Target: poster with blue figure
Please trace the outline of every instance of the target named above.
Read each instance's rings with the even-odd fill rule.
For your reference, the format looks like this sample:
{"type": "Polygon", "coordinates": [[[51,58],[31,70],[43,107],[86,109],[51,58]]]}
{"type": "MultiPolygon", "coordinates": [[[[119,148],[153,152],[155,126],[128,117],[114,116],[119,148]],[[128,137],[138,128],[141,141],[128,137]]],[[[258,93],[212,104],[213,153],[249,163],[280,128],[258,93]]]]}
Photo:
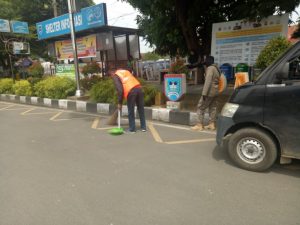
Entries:
{"type": "Polygon", "coordinates": [[[164,84],[165,94],[167,98],[171,101],[178,101],[186,92],[186,81],[185,74],[166,74],[164,77],[164,84]]]}

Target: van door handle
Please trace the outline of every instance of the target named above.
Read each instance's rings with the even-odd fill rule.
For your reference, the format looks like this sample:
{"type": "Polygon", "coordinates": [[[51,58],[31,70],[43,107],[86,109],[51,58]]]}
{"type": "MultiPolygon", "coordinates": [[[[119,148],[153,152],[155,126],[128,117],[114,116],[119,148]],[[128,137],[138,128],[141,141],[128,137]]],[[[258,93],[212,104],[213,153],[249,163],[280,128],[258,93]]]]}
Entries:
{"type": "Polygon", "coordinates": [[[285,84],[269,84],[266,86],[270,88],[279,87],[284,87],[287,85],[285,84]]]}

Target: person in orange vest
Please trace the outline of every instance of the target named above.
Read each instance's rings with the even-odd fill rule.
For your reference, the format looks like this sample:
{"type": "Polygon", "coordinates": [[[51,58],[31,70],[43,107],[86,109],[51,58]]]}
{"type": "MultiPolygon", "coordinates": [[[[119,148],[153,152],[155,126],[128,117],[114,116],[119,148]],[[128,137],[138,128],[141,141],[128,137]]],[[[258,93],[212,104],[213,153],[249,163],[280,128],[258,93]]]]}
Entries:
{"type": "Polygon", "coordinates": [[[111,73],[118,95],[118,109],[121,110],[122,106],[123,99],[127,99],[128,114],[129,126],[128,133],[136,133],[135,118],[135,114],[134,109],[136,104],[139,115],[140,121],[140,127],[142,132],[146,132],[146,126],[144,108],[144,94],[140,83],[133,75],[129,70],[119,69],[111,73]]]}

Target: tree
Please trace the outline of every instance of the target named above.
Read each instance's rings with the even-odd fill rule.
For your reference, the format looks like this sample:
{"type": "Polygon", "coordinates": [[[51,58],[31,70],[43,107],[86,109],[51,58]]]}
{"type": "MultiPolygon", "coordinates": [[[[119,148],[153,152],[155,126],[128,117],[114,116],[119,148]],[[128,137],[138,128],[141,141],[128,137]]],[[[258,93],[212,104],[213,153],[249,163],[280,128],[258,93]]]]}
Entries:
{"type": "Polygon", "coordinates": [[[276,37],[272,39],[267,43],[267,44],[262,50],[259,55],[256,61],[256,66],[261,69],[265,69],[268,66],[282,54],[287,48],[291,46],[291,43],[284,37],[276,37]]]}
{"type": "Polygon", "coordinates": [[[277,13],[292,12],[300,2],[299,0],[267,0],[263,1],[253,0],[241,0],[237,1],[227,0],[155,0],[124,0],[131,4],[135,8],[139,10],[142,15],[138,16],[137,20],[140,29],[142,29],[144,37],[151,45],[155,45],[159,54],[169,54],[174,55],[178,53],[182,55],[193,53],[197,55],[209,54],[210,50],[212,26],[213,23],[240,19],[259,20],[264,17],[277,13]]]}

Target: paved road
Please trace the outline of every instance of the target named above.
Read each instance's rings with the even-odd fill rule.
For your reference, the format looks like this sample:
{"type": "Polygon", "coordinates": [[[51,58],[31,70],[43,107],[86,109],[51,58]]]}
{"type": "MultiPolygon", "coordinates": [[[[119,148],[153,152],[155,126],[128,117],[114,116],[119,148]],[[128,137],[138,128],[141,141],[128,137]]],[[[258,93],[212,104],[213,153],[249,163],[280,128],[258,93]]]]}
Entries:
{"type": "MultiPolygon", "coordinates": [[[[183,126],[180,127],[148,122],[148,132],[115,136],[107,134],[106,118],[98,116],[44,108],[0,102],[0,225],[207,225],[283,225],[293,225],[300,224],[300,163],[296,162],[288,166],[275,165],[271,170],[265,173],[255,173],[236,168],[228,159],[226,153],[216,147],[214,140],[214,133],[194,132],[183,126]]],[[[122,125],[126,126],[125,119],[122,125]]]]}

